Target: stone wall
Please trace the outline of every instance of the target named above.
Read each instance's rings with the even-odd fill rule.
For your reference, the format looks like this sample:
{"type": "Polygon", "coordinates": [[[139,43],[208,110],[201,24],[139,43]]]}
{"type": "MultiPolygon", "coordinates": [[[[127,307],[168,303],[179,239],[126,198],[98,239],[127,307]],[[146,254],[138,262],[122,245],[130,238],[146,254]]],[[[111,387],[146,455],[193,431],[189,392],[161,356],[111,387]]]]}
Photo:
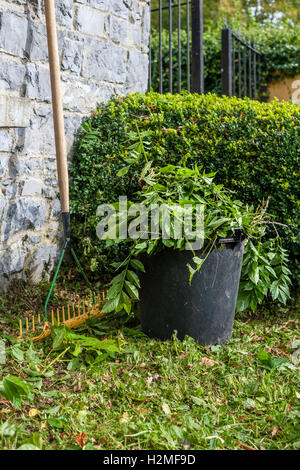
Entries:
{"type": "MultiPolygon", "coordinates": [[[[62,233],[61,229],[55,156],[46,32],[43,0],[0,0],[0,288],[5,289],[14,277],[37,283],[45,273],[47,277],[54,268],[59,252],[62,233]]],[[[68,152],[71,158],[73,137],[82,119],[100,102],[105,102],[114,94],[123,95],[137,90],[142,92],[146,91],[148,78],[148,51],[150,20],[149,16],[149,0],[55,0],[62,75],[63,98],[68,152]]]]}

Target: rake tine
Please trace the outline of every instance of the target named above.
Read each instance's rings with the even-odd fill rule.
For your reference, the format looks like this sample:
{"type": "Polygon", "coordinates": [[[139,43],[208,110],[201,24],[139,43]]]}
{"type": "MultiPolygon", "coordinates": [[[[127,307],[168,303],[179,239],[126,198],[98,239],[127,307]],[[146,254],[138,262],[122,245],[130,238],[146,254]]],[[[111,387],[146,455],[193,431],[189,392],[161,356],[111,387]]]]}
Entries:
{"type": "Polygon", "coordinates": [[[101,303],[100,299],[100,295],[99,293],[97,297],[98,305],[99,307],[101,303]]]}
{"type": "Polygon", "coordinates": [[[83,315],[85,315],[86,311],[85,313],[85,299],[84,301],[83,299],[82,304],[83,315]]]}
{"type": "Polygon", "coordinates": [[[53,308],[51,312],[52,320],[52,327],[54,324],[54,312],[53,308]]]}
{"type": "Polygon", "coordinates": [[[67,312],[68,320],[70,320],[70,307],[68,303],[67,308],[67,312]]]}
{"type": "Polygon", "coordinates": [[[40,314],[38,314],[38,325],[40,326],[41,321],[40,316],[40,314]]]}
{"type": "Polygon", "coordinates": [[[59,310],[57,307],[57,320],[59,326],[60,324],[60,319],[59,310]]]}
{"type": "Polygon", "coordinates": [[[62,307],[62,313],[63,319],[63,323],[65,323],[65,314],[64,307],[62,307]]]}
{"type": "Polygon", "coordinates": [[[28,332],[29,326],[28,317],[26,317],[26,329],[28,332]]]}
{"type": "Polygon", "coordinates": [[[73,319],[76,315],[75,310],[75,306],[73,302],[72,306],[73,314],[73,319]]]}
{"type": "Polygon", "coordinates": [[[23,334],[22,327],[22,321],[20,318],[19,323],[20,333],[20,337],[21,339],[23,334]]]}
{"type": "Polygon", "coordinates": [[[35,329],[35,318],[36,317],[32,316],[32,330],[34,333],[35,329]]]}
{"type": "Polygon", "coordinates": [[[80,304],[79,302],[78,306],[77,311],[78,309],[78,316],[80,316],[81,315],[80,304]]]}

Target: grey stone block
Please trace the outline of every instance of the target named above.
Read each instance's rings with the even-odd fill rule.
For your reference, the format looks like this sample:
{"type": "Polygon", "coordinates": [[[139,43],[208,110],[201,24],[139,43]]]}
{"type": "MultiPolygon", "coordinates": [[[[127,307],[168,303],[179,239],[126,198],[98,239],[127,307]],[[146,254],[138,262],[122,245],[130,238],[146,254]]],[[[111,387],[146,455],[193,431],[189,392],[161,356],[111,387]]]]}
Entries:
{"type": "Polygon", "coordinates": [[[78,3],[86,5],[99,9],[103,11],[109,11],[110,4],[110,0],[77,0],[77,4],[78,3]]]}
{"type": "Polygon", "coordinates": [[[25,154],[42,155],[46,154],[51,155],[55,155],[55,146],[53,122],[52,111],[51,107],[42,106],[35,108],[31,121],[30,126],[25,132],[22,151],[25,154]]]}
{"type": "Polygon", "coordinates": [[[42,238],[43,237],[39,236],[29,234],[28,236],[27,234],[26,242],[31,243],[29,244],[35,245],[41,242],[42,238]]]}
{"type": "Polygon", "coordinates": [[[48,52],[47,39],[46,28],[45,24],[37,23],[39,22],[35,22],[31,24],[32,36],[30,48],[30,59],[34,61],[48,61],[48,52]]]}
{"type": "Polygon", "coordinates": [[[86,49],[83,65],[82,72],[83,77],[88,78],[92,78],[117,83],[125,83],[126,75],[127,51],[121,47],[107,42],[103,40],[95,41],[94,39],[86,49]]]}
{"type": "Polygon", "coordinates": [[[37,196],[41,195],[43,184],[41,180],[34,178],[30,178],[24,181],[23,181],[21,193],[22,196],[37,196]]]}
{"type": "Polygon", "coordinates": [[[17,194],[19,185],[17,181],[10,179],[8,179],[1,182],[3,187],[2,193],[6,196],[4,197],[8,200],[15,198],[17,194]]]}
{"type": "Polygon", "coordinates": [[[45,198],[52,200],[56,198],[56,192],[52,189],[47,187],[43,187],[42,193],[45,198]]]}
{"type": "Polygon", "coordinates": [[[0,152],[9,152],[11,149],[11,140],[9,132],[7,129],[1,129],[0,127],[0,152]]]}
{"type": "Polygon", "coordinates": [[[18,176],[30,175],[39,173],[42,168],[42,159],[40,158],[35,158],[31,157],[29,158],[25,158],[18,156],[13,156],[11,159],[10,166],[10,170],[11,176],[15,177],[18,176]]]}
{"type": "Polygon", "coordinates": [[[44,277],[48,278],[55,266],[59,256],[59,247],[56,245],[50,245],[43,243],[37,247],[32,257],[32,254],[29,260],[26,262],[28,273],[29,280],[33,283],[40,281],[44,277]]]}
{"type": "Polygon", "coordinates": [[[105,14],[100,11],[94,10],[84,6],[79,6],[77,10],[76,21],[76,29],[79,31],[95,36],[104,36],[104,22],[105,14]]]}
{"type": "Polygon", "coordinates": [[[115,15],[128,20],[129,12],[128,4],[131,2],[127,0],[112,0],[110,3],[110,11],[115,14],[115,15]]]}
{"type": "Polygon", "coordinates": [[[25,65],[22,64],[15,59],[6,55],[5,59],[2,55],[0,58],[0,90],[10,90],[12,91],[20,89],[24,82],[25,74],[25,65]]]}
{"type": "Polygon", "coordinates": [[[2,219],[4,211],[6,205],[6,201],[4,197],[3,197],[0,192],[0,217],[1,223],[0,221],[0,226],[1,228],[2,219]]]}
{"type": "Polygon", "coordinates": [[[12,12],[6,11],[0,12],[0,49],[2,49],[9,53],[23,57],[28,49],[30,41],[30,30],[28,22],[26,17],[20,15],[12,12]]]}
{"type": "Polygon", "coordinates": [[[77,132],[80,126],[83,118],[77,115],[65,115],[64,121],[65,125],[66,144],[69,157],[71,157],[75,133],[77,132]]]}
{"type": "Polygon", "coordinates": [[[59,199],[57,198],[56,198],[53,203],[52,206],[50,213],[50,218],[58,218],[60,216],[61,212],[61,204],[59,199]]]}
{"type": "MultiPolygon", "coordinates": [[[[62,83],[63,97],[63,105],[66,110],[84,113],[88,113],[95,109],[96,105],[99,103],[107,102],[114,92],[112,87],[105,83],[97,84],[92,82],[73,80],[68,79],[62,83]]],[[[73,125],[72,130],[73,132],[73,125]]]]}
{"type": "Polygon", "coordinates": [[[1,239],[7,241],[13,234],[26,230],[40,230],[45,227],[46,217],[46,212],[45,201],[41,199],[36,200],[22,197],[16,201],[9,203],[6,212],[4,222],[2,226],[1,239]]]}
{"type": "Polygon", "coordinates": [[[63,53],[62,60],[62,70],[69,70],[74,73],[78,74],[80,72],[82,63],[83,55],[83,45],[73,41],[65,40],[64,43],[63,53]]]}
{"type": "Polygon", "coordinates": [[[49,68],[43,67],[39,65],[28,64],[26,68],[26,76],[27,80],[26,89],[26,96],[31,99],[37,99],[42,101],[51,102],[51,94],[50,77],[49,68]]]}
{"type": "Polygon", "coordinates": [[[4,95],[0,95],[0,107],[1,111],[0,116],[0,127],[28,127],[30,122],[31,107],[31,103],[27,100],[23,98],[19,98],[14,96],[4,95]]]}
{"type": "Polygon", "coordinates": [[[8,168],[9,156],[10,155],[0,155],[0,177],[3,177],[5,174],[8,168]]]}
{"type": "Polygon", "coordinates": [[[57,0],[56,3],[56,19],[58,24],[66,27],[71,29],[72,27],[73,16],[72,14],[73,4],[73,0],[57,0]]]}
{"type": "Polygon", "coordinates": [[[106,30],[110,39],[115,42],[119,44],[123,44],[126,43],[127,38],[128,34],[128,30],[129,26],[128,22],[122,19],[114,17],[113,15],[109,15],[106,20],[105,25],[106,30]]]}
{"type": "MultiPolygon", "coordinates": [[[[48,51],[47,38],[46,27],[44,23],[34,22],[30,23],[31,34],[31,38],[29,46],[29,53],[31,61],[41,61],[48,62],[48,51]]],[[[57,30],[58,41],[58,45],[60,56],[63,49],[64,42],[67,32],[60,29],[57,30]]]]}
{"type": "Polygon", "coordinates": [[[47,178],[45,179],[45,183],[48,187],[49,186],[53,188],[58,188],[58,183],[57,178],[47,178]]]}
{"type": "Polygon", "coordinates": [[[127,76],[125,86],[126,92],[130,93],[136,91],[142,92],[142,93],[147,91],[147,82],[144,77],[148,77],[148,56],[136,50],[133,49],[129,51],[129,59],[127,67],[127,76]]]}
{"type": "Polygon", "coordinates": [[[0,276],[7,275],[18,272],[22,270],[24,266],[25,253],[25,249],[19,246],[15,246],[8,249],[1,253],[0,258],[0,276]]]}

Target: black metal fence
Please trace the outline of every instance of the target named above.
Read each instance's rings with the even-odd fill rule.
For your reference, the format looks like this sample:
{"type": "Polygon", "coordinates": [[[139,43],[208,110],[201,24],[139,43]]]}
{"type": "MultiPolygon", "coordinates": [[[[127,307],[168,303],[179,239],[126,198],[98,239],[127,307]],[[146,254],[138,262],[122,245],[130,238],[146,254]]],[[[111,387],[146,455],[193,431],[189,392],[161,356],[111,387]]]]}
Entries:
{"type": "MultiPolygon", "coordinates": [[[[152,87],[161,93],[168,92],[175,93],[180,92],[184,89],[202,94],[204,93],[204,62],[203,39],[203,0],[151,0],[151,22],[157,31],[155,45],[151,52],[151,40],[150,44],[149,89],[152,87]]],[[[262,54],[256,45],[225,24],[221,39],[222,43],[220,80],[222,87],[222,94],[241,97],[247,96],[253,99],[258,99],[261,85],[261,60],[262,54]]]]}
{"type": "Polygon", "coordinates": [[[243,37],[243,38],[236,32],[226,26],[222,31],[222,93],[230,97],[234,96],[243,97],[247,96],[253,99],[258,99],[261,85],[261,59],[262,55],[255,44],[243,37]]]}
{"type": "MultiPolygon", "coordinates": [[[[159,44],[155,56],[158,62],[159,78],[158,90],[160,93],[167,92],[181,92],[182,88],[182,66],[183,68],[181,41],[181,36],[185,30],[187,37],[185,64],[187,80],[186,81],[186,87],[188,91],[203,93],[204,89],[203,39],[203,0],[157,0],[151,2],[151,18],[158,20],[158,24],[159,44]],[[163,23],[167,25],[169,49],[167,65],[162,48],[163,23]],[[168,81],[168,89],[164,89],[163,73],[166,66],[168,67],[169,80],[168,81]],[[174,32],[176,35],[176,65],[174,59],[174,32]],[[176,67],[176,90],[174,86],[175,65],[176,67]]],[[[152,64],[150,59],[149,72],[149,89],[152,85],[152,64]]],[[[150,58],[154,56],[150,50],[150,58]]]]}

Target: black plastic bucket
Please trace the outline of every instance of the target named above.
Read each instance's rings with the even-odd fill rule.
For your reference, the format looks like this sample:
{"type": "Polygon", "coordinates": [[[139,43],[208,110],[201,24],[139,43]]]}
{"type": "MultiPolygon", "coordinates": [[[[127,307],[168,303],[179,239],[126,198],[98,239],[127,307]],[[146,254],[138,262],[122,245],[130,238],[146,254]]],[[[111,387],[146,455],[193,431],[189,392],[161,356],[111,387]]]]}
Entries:
{"type": "MultiPolygon", "coordinates": [[[[187,264],[191,262],[193,255],[191,251],[176,251],[168,249],[150,257],[143,257],[146,273],[141,274],[140,307],[140,313],[142,329],[149,337],[163,340],[171,338],[176,329],[177,337],[182,340],[187,335],[192,336],[200,345],[226,344],[231,337],[242,264],[244,241],[235,241],[223,244],[219,247],[214,248],[200,269],[194,276],[190,285],[187,264]]],[[[196,256],[201,256],[201,252],[195,252],[196,256]]]]}

